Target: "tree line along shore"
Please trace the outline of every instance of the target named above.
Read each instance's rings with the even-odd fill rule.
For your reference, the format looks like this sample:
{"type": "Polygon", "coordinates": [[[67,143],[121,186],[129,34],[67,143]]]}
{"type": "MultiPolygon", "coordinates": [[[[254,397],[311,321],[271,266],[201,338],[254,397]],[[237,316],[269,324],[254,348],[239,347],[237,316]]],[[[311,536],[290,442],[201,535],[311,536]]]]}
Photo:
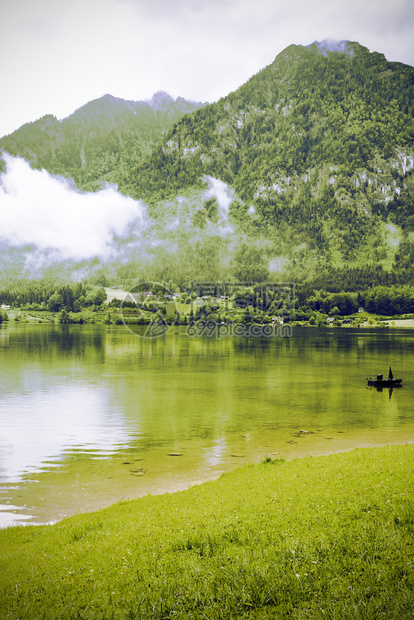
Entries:
{"type": "Polygon", "coordinates": [[[183,290],[170,284],[154,282],[134,287],[132,293],[117,287],[108,288],[98,284],[75,283],[55,287],[37,282],[31,282],[16,288],[0,290],[0,322],[10,320],[24,322],[134,324],[145,325],[159,321],[169,325],[191,325],[195,323],[232,324],[278,324],[285,323],[316,326],[387,326],[394,325],[412,327],[414,318],[414,288],[409,286],[377,286],[362,292],[331,292],[306,286],[253,284],[249,286],[217,287],[209,294],[200,294],[200,290],[192,289],[183,290]]]}

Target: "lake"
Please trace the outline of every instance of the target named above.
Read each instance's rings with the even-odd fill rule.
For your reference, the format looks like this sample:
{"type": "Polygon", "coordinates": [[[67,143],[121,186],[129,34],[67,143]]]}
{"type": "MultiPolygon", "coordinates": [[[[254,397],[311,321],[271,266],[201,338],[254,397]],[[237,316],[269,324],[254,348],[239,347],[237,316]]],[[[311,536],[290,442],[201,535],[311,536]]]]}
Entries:
{"type": "Polygon", "coordinates": [[[414,441],[413,373],[414,363],[414,330],[294,328],[292,337],[242,338],[188,337],[183,326],[157,338],[142,338],[121,326],[19,324],[12,322],[0,326],[0,526],[21,523],[50,523],[79,512],[96,509],[123,499],[182,489],[242,465],[257,462],[268,456],[288,459],[390,443],[404,443],[414,441]],[[390,364],[395,376],[403,377],[403,388],[379,391],[367,387],[365,377],[382,372],[387,376],[390,364]]]}

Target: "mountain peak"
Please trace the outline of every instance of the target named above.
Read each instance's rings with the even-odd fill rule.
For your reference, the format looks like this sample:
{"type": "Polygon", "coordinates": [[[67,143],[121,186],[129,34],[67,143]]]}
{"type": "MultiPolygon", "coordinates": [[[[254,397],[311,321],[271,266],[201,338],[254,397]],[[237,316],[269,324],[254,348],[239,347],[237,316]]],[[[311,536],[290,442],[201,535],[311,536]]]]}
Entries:
{"type": "Polygon", "coordinates": [[[164,91],[157,91],[148,102],[153,108],[162,108],[166,106],[170,105],[176,101],[168,94],[164,91]]]}
{"type": "Polygon", "coordinates": [[[315,41],[311,44],[305,47],[309,49],[315,46],[322,55],[327,56],[328,52],[336,52],[350,54],[348,55],[353,56],[354,52],[354,48],[351,42],[347,40],[338,40],[330,38],[327,38],[321,41],[315,41]]]}
{"type": "Polygon", "coordinates": [[[119,101],[119,98],[113,96],[112,94],[107,93],[100,98],[103,100],[105,100],[113,102],[118,101],[119,101]]]}

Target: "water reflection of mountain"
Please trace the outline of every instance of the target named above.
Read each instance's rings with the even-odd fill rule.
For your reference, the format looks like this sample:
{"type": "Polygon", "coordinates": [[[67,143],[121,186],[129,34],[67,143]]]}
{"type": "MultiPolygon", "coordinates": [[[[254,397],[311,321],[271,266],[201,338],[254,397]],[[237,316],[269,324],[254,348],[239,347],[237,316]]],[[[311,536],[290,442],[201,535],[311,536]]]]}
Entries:
{"type": "Polygon", "coordinates": [[[1,329],[0,361],[2,384],[0,399],[0,467],[8,479],[20,480],[32,472],[66,464],[75,471],[77,460],[82,463],[95,458],[97,449],[104,455],[133,452],[147,468],[147,478],[157,472],[170,476],[174,472],[205,472],[231,466],[232,454],[255,460],[274,452],[291,455],[351,448],[362,443],[396,441],[410,433],[414,423],[410,391],[413,387],[410,376],[414,361],[414,334],[349,330],[296,329],[292,338],[259,339],[187,337],[181,327],[160,338],[146,339],[137,337],[121,326],[10,325],[1,329]],[[369,374],[386,369],[390,366],[404,377],[404,387],[392,396],[367,389],[364,379],[369,374]],[[170,453],[183,454],[172,464],[170,453]]]}

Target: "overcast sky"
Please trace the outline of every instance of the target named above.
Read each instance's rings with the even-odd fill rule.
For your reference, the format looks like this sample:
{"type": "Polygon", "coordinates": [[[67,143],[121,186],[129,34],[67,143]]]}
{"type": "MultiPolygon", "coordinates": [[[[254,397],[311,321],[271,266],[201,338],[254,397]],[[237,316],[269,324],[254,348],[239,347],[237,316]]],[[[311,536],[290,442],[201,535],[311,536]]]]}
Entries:
{"type": "Polygon", "coordinates": [[[0,100],[0,136],[10,133],[26,122],[33,121],[48,113],[62,119],[85,103],[108,93],[121,98],[137,100],[148,99],[158,90],[164,90],[174,97],[182,96],[188,99],[212,102],[234,90],[274,59],[290,43],[306,45],[325,38],[346,39],[360,42],[371,50],[384,53],[387,59],[414,65],[414,2],[410,0],[266,0],[0,0],[1,95],[0,100]]]}

